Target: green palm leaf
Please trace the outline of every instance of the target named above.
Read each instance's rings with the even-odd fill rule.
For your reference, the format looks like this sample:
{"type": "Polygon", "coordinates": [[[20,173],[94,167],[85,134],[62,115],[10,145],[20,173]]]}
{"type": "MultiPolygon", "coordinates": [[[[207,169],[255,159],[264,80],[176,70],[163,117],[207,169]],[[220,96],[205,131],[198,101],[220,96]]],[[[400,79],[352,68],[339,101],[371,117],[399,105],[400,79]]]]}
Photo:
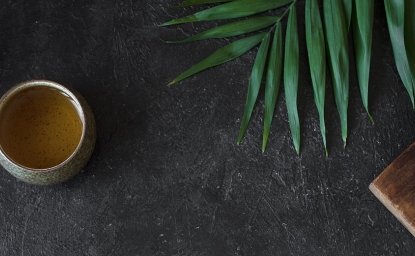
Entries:
{"type": "Polygon", "coordinates": [[[305,13],[306,37],[306,41],[308,53],[308,57],[311,77],[314,95],[314,100],[319,114],[320,124],[320,129],[326,155],[328,154],[327,150],[325,118],[325,104],[326,82],[326,54],[324,33],[318,4],[318,0],[306,0],[305,13]]]}
{"type": "Polygon", "coordinates": [[[205,59],[198,63],[193,66],[181,74],[168,84],[171,85],[175,84],[185,79],[209,68],[214,67],[232,60],[240,56],[248,51],[257,45],[264,37],[265,33],[261,33],[256,35],[236,41],[218,50],[205,59]]]}
{"type": "Polygon", "coordinates": [[[370,71],[371,52],[372,40],[373,21],[374,13],[374,0],[354,0],[354,7],[355,9],[353,17],[353,36],[355,49],[356,61],[356,67],[362,101],[365,108],[371,120],[373,121],[369,111],[368,102],[369,75],[370,71]]]}
{"type": "Polygon", "coordinates": [[[263,132],[263,136],[262,151],[264,152],[268,143],[269,139],[270,129],[273,117],[280,86],[282,69],[282,61],[283,57],[282,48],[282,33],[281,24],[278,22],[276,25],[269,57],[266,75],[265,98],[264,128],[263,132]]]}
{"type": "Polygon", "coordinates": [[[231,23],[220,26],[215,27],[180,41],[174,42],[168,42],[171,43],[184,43],[202,40],[208,39],[221,38],[236,36],[256,31],[263,29],[270,26],[276,22],[280,18],[276,16],[262,16],[260,17],[255,17],[244,20],[231,23]]]}
{"type": "Polygon", "coordinates": [[[220,3],[229,2],[233,0],[185,0],[178,6],[182,7],[186,7],[194,5],[200,5],[207,4],[220,3]]]}
{"type": "Polygon", "coordinates": [[[348,46],[348,28],[347,19],[343,5],[340,1],[323,1],[324,15],[324,21],[326,30],[326,34],[332,78],[334,89],[335,100],[340,117],[342,140],[346,146],[348,131],[347,118],[349,95],[349,69],[348,46]]]}
{"type": "Polygon", "coordinates": [[[179,24],[192,22],[205,21],[228,19],[243,17],[248,16],[281,7],[293,1],[293,0],[236,0],[231,2],[223,4],[201,11],[189,16],[177,19],[174,19],[163,24],[160,26],[166,26],[179,24]]]}
{"type": "MultiPolygon", "coordinates": [[[[410,97],[413,107],[415,107],[414,102],[414,78],[411,72],[408,55],[405,44],[404,35],[404,23],[405,19],[404,16],[405,10],[404,6],[405,2],[402,0],[385,0],[385,7],[386,13],[389,32],[392,44],[393,51],[395,60],[397,67],[398,72],[407,91],[410,97]]],[[[415,15],[410,13],[409,15],[415,15]]]]}
{"type": "Polygon", "coordinates": [[[299,68],[299,52],[298,37],[297,20],[296,7],[294,4],[290,9],[288,20],[287,27],[285,42],[284,74],[284,86],[286,102],[289,124],[294,145],[297,155],[300,151],[300,126],[298,114],[297,101],[298,86],[299,68]]]}
{"type": "Polygon", "coordinates": [[[264,72],[270,41],[270,35],[271,34],[267,33],[262,42],[257,54],[253,67],[249,84],[246,102],[243,117],[241,122],[240,129],[237,141],[238,146],[240,144],[244,136],[248,126],[257,98],[260,88],[264,72]]]}
{"type": "MultiPolygon", "coordinates": [[[[160,26],[165,26],[204,21],[227,20],[246,17],[248,18],[217,26],[179,41],[168,43],[183,43],[209,39],[233,37],[263,30],[275,24],[275,32],[259,33],[233,42],[219,49],[175,78],[169,85],[175,84],[196,74],[239,57],[260,44],[255,60],[250,78],[244,111],[237,140],[239,145],[245,135],[256,103],[264,75],[266,76],[265,89],[265,104],[262,148],[265,152],[269,139],[271,126],[280,87],[281,76],[284,75],[284,87],[290,130],[295,150],[299,155],[301,143],[301,130],[297,104],[299,76],[299,49],[296,7],[297,0],[182,0],[181,7],[210,4],[214,6],[185,17],[171,20],[160,26]],[[272,16],[249,16],[279,8],[291,4],[280,17],[272,16]],[[287,31],[285,37],[285,48],[283,57],[282,28],[280,21],[288,14],[287,31]]],[[[374,17],[374,0],[323,0],[323,21],[320,13],[318,0],[305,0],[305,15],[306,43],[315,104],[318,110],[322,140],[327,155],[325,108],[327,58],[331,75],[335,100],[340,119],[342,140],[346,146],[348,134],[349,74],[349,55],[348,37],[349,29],[353,29],[353,40],[356,59],[356,68],[362,102],[371,120],[373,121],[369,111],[369,91],[373,21],[374,17]]],[[[397,70],[415,108],[415,0],[384,0],[388,26],[397,70]]]]}
{"type": "MultiPolygon", "coordinates": [[[[406,49],[408,54],[408,58],[412,73],[412,76],[414,80],[415,78],[415,1],[411,0],[405,0],[405,41],[406,49]]],[[[415,93],[415,87],[414,88],[414,95],[415,93]]],[[[415,82],[414,85],[415,86],[415,82]]]]}
{"type": "MultiPolygon", "coordinates": [[[[353,4],[353,0],[343,0],[343,4],[345,12],[346,19],[347,21],[348,27],[350,27],[352,15],[353,4]]],[[[338,0],[333,0],[336,1],[338,0]]],[[[365,1],[367,0],[362,0],[365,1]]]]}

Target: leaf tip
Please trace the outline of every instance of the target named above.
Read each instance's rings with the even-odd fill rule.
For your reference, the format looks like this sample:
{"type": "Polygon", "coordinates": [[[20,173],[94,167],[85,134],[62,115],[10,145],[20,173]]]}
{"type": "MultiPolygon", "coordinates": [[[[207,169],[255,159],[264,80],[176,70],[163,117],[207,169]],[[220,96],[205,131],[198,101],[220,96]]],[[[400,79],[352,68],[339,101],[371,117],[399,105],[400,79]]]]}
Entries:
{"type": "Polygon", "coordinates": [[[324,135],[323,139],[324,151],[326,157],[328,157],[328,154],[327,143],[325,135],[324,135]]]}
{"type": "Polygon", "coordinates": [[[267,144],[263,142],[262,147],[262,153],[265,153],[267,145],[265,145],[267,144]]]}
{"type": "Polygon", "coordinates": [[[324,141],[324,152],[326,159],[329,155],[326,143],[324,141]]]}
{"type": "Polygon", "coordinates": [[[374,120],[372,116],[369,112],[367,112],[368,114],[369,119],[372,125],[374,125],[374,120]]]}
{"type": "Polygon", "coordinates": [[[348,134],[347,135],[347,130],[345,131],[343,131],[342,134],[343,147],[346,148],[347,144],[348,134]]]}
{"type": "Polygon", "coordinates": [[[182,17],[184,18],[173,19],[164,23],[163,23],[158,26],[162,27],[174,25],[177,25],[185,23],[197,21],[196,19],[195,21],[195,16],[193,15],[189,15],[191,16],[182,17]]]}
{"type": "Polygon", "coordinates": [[[166,85],[169,87],[170,87],[177,83],[177,82],[178,81],[174,80],[170,82],[166,85]]]}
{"type": "Polygon", "coordinates": [[[237,138],[237,142],[236,142],[238,146],[240,145],[243,139],[243,136],[240,132],[237,138]]]}
{"type": "Polygon", "coordinates": [[[165,22],[163,23],[158,25],[158,27],[164,27],[172,25],[171,22],[173,21],[167,21],[169,22],[165,22]]]}
{"type": "Polygon", "coordinates": [[[299,144],[295,144],[295,150],[298,156],[300,155],[300,145],[299,144]]]}
{"type": "Polygon", "coordinates": [[[269,137],[269,131],[265,128],[262,139],[262,153],[265,153],[268,143],[269,137]]]}

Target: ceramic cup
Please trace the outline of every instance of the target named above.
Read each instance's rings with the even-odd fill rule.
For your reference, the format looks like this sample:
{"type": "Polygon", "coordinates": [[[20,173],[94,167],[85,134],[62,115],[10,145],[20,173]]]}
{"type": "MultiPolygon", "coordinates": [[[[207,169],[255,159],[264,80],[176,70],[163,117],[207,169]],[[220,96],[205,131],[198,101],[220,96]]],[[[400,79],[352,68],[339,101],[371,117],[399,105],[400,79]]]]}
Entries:
{"type": "Polygon", "coordinates": [[[89,106],[83,97],[73,89],[69,89],[55,82],[44,80],[34,80],[19,84],[4,94],[0,100],[0,115],[5,105],[8,101],[13,99],[13,96],[26,89],[41,86],[56,89],[71,99],[79,115],[82,125],[82,132],[79,144],[70,156],[58,165],[44,169],[34,169],[26,167],[12,160],[5,152],[0,144],[0,163],[7,171],[18,179],[31,184],[40,185],[50,185],[66,181],[79,173],[91,157],[95,145],[96,135],[95,122],[93,114],[89,106]]]}

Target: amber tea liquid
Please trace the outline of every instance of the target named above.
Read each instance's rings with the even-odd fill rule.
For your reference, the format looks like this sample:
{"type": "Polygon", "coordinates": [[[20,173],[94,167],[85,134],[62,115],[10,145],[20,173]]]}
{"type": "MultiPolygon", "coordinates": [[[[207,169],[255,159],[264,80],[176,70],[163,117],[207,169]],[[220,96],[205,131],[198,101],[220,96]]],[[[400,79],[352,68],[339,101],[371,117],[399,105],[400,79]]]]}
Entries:
{"type": "Polygon", "coordinates": [[[38,86],[25,89],[16,93],[9,98],[3,107],[0,113],[0,145],[8,157],[16,163],[25,167],[36,169],[45,169],[58,165],[70,157],[75,150],[79,143],[82,135],[83,125],[81,119],[72,99],[57,89],[43,86],[38,86]]]}

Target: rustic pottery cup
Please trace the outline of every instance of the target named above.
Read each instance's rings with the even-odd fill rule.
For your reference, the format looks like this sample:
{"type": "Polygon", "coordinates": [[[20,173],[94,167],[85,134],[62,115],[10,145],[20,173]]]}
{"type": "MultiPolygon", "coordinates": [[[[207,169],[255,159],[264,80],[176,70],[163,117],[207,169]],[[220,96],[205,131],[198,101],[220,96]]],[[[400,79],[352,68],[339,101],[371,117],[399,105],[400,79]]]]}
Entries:
{"type": "Polygon", "coordinates": [[[83,97],[73,89],[69,89],[55,82],[44,80],[34,80],[19,84],[4,94],[0,100],[0,116],[5,105],[9,100],[13,100],[13,96],[26,89],[41,86],[55,89],[61,92],[72,100],[82,123],[82,132],[80,141],[76,148],[67,159],[55,166],[43,169],[34,169],[26,167],[14,161],[8,157],[0,142],[0,164],[11,174],[20,180],[31,184],[40,185],[50,185],[66,181],[79,173],[91,157],[95,145],[96,135],[95,122],[93,114],[89,106],[83,97]]]}

